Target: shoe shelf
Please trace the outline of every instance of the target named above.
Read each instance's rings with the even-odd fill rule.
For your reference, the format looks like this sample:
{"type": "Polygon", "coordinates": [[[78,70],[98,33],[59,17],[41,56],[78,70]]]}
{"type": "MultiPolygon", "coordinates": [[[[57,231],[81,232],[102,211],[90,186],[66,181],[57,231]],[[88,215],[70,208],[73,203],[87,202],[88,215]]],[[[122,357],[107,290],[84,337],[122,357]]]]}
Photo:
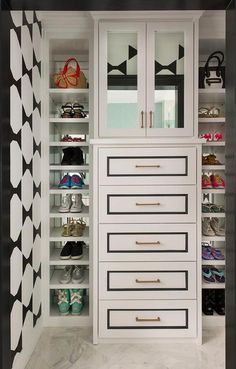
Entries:
{"type": "Polygon", "coordinates": [[[82,172],[80,171],[87,172],[89,171],[89,165],[64,165],[57,164],[53,165],[50,165],[49,169],[53,171],[71,171],[71,172],[75,171],[82,172]]]}
{"type": "Polygon", "coordinates": [[[214,118],[198,118],[198,122],[201,123],[225,123],[225,117],[218,117],[214,118]]]}
{"type": "Polygon", "coordinates": [[[224,242],[225,240],[225,236],[204,236],[203,234],[202,239],[202,241],[207,242],[212,242],[210,241],[219,242],[224,242]]]}
{"type": "Polygon", "coordinates": [[[225,146],[225,141],[208,141],[204,143],[203,144],[204,147],[219,146],[225,146]]]}
{"type": "Polygon", "coordinates": [[[81,212],[77,213],[73,213],[71,212],[65,213],[59,212],[59,206],[57,207],[55,206],[50,209],[50,218],[57,218],[72,217],[76,218],[87,217],[89,216],[89,206],[85,206],[83,207],[81,212]]]}
{"type": "Polygon", "coordinates": [[[59,282],[62,269],[55,269],[52,274],[49,285],[50,289],[89,289],[89,271],[85,269],[85,273],[83,282],[76,284],[72,283],[62,284],[59,282]]]}
{"type": "Polygon", "coordinates": [[[50,88],[49,91],[49,95],[50,97],[53,101],[55,105],[61,105],[68,101],[72,101],[77,100],[83,105],[83,103],[88,102],[89,98],[89,89],[69,89],[71,88],[66,89],[54,88],[50,88]]]}
{"type": "Polygon", "coordinates": [[[71,259],[65,260],[60,259],[60,256],[61,248],[54,248],[51,253],[50,258],[50,265],[53,266],[57,266],[76,265],[89,265],[89,252],[88,248],[83,247],[83,255],[80,259],[76,260],[71,259]]]}
{"type": "Polygon", "coordinates": [[[205,289],[225,289],[225,283],[207,283],[203,282],[202,284],[202,288],[205,289]]]}
{"type": "Polygon", "coordinates": [[[50,241],[58,242],[61,241],[65,241],[63,242],[70,241],[81,241],[88,242],[89,240],[89,227],[86,227],[84,231],[82,236],[74,237],[75,236],[68,237],[62,236],[63,228],[61,227],[54,227],[56,228],[51,228],[50,233],[50,241]]]}
{"type": "Polygon", "coordinates": [[[213,315],[205,315],[204,312],[202,316],[204,327],[214,327],[219,326],[224,327],[225,325],[225,315],[220,315],[215,312],[214,311],[213,315]]]}
{"type": "Polygon", "coordinates": [[[223,89],[199,89],[199,103],[213,103],[211,104],[217,103],[221,103],[225,102],[225,89],[221,88],[223,89]]]}
{"type": "Polygon", "coordinates": [[[202,213],[202,218],[207,218],[205,217],[210,218],[214,218],[212,217],[217,218],[225,218],[225,213],[216,213],[210,212],[212,213],[202,213]]]}
{"type": "Polygon", "coordinates": [[[59,313],[58,307],[56,301],[55,303],[51,303],[50,310],[50,321],[49,325],[53,327],[68,326],[72,327],[83,326],[90,326],[91,324],[91,320],[89,314],[89,300],[87,295],[85,298],[85,302],[82,310],[80,314],[78,315],[73,315],[70,313],[67,315],[63,315],[59,313]]]}
{"type": "Polygon", "coordinates": [[[89,185],[85,185],[81,188],[73,189],[70,188],[66,189],[61,189],[55,186],[51,187],[49,191],[50,194],[62,194],[62,195],[67,193],[72,194],[84,193],[88,193],[89,191],[89,185]]]}
{"type": "Polygon", "coordinates": [[[218,170],[216,171],[224,171],[225,169],[225,165],[202,165],[202,169],[205,170],[214,171],[218,170]]]}
{"type": "Polygon", "coordinates": [[[53,142],[53,141],[49,143],[50,147],[70,147],[68,146],[75,147],[89,147],[89,143],[85,141],[77,142],[55,142],[57,141],[53,142]]]}
{"type": "Polygon", "coordinates": [[[89,119],[88,117],[84,118],[67,118],[51,117],[49,120],[50,123],[62,123],[60,124],[69,123],[89,123],[89,119]]]}
{"type": "Polygon", "coordinates": [[[225,266],[225,260],[202,260],[202,265],[205,266],[225,266]]]}
{"type": "Polygon", "coordinates": [[[225,194],[225,189],[216,189],[212,188],[214,189],[202,189],[202,193],[217,194],[225,194]]]}

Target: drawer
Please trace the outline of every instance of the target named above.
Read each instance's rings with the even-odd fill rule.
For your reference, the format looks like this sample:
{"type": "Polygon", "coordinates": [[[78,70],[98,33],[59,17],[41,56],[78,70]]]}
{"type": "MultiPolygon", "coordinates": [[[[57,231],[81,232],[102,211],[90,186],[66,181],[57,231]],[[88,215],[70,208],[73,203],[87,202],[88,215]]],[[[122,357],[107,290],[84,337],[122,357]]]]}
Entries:
{"type": "Polygon", "coordinates": [[[173,262],[169,263],[165,262],[132,262],[134,263],[112,262],[108,263],[104,262],[99,264],[99,276],[100,284],[99,288],[100,294],[100,299],[192,299],[196,298],[196,262],[173,262]]]}
{"type": "Polygon", "coordinates": [[[174,301],[168,301],[164,300],[160,301],[124,301],[111,301],[100,301],[99,306],[99,334],[100,338],[130,338],[159,337],[164,338],[189,337],[196,338],[197,326],[196,301],[190,300],[174,301]]]}
{"type": "Polygon", "coordinates": [[[107,149],[101,148],[99,151],[99,180],[101,185],[136,185],[137,183],[141,185],[158,184],[196,184],[196,147],[177,148],[179,147],[171,148],[113,148],[107,149]]]}
{"type": "Polygon", "coordinates": [[[99,207],[100,219],[100,223],[174,223],[192,223],[196,221],[196,190],[195,186],[109,186],[100,186],[99,207]]]}
{"type": "Polygon", "coordinates": [[[192,224],[163,224],[159,225],[155,224],[143,224],[141,228],[139,224],[100,224],[99,229],[99,257],[100,261],[196,261],[196,225],[192,224]]]}

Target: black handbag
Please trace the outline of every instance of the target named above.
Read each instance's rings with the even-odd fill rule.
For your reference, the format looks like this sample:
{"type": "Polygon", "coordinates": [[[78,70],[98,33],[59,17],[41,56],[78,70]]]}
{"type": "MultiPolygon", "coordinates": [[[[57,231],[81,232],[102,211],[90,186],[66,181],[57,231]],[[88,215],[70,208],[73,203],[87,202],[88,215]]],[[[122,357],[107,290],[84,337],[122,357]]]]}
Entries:
{"type": "Polygon", "coordinates": [[[200,67],[199,70],[199,88],[225,88],[225,67],[223,66],[222,65],[224,61],[224,56],[223,52],[219,51],[216,51],[209,56],[204,67],[200,67]],[[218,65],[214,66],[210,66],[211,62],[216,60],[218,65]]]}

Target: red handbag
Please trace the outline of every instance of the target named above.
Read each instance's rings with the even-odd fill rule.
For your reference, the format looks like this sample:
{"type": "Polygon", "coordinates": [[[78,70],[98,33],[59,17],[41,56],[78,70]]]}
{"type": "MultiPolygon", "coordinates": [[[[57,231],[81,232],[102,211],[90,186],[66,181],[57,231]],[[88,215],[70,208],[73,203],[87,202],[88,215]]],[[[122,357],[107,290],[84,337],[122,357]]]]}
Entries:
{"type": "Polygon", "coordinates": [[[59,88],[86,88],[87,86],[87,81],[82,71],[81,73],[80,67],[76,59],[75,58],[71,58],[66,61],[64,68],[54,75],[54,81],[55,85],[59,88]],[[75,67],[74,67],[70,65],[72,62],[75,63],[75,67]]]}

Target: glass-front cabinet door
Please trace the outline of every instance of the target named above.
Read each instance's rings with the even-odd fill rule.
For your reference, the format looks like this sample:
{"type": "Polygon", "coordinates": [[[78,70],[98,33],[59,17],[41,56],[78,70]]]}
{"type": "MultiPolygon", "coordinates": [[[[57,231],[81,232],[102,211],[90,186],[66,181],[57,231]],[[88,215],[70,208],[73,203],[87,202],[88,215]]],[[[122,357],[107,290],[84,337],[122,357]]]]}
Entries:
{"type": "Polygon", "coordinates": [[[143,22],[131,23],[126,22],[120,23],[116,22],[110,23],[105,22],[100,24],[99,29],[99,133],[100,137],[132,137],[145,136],[146,126],[146,97],[145,93],[146,83],[146,70],[145,65],[146,51],[145,46],[146,26],[143,22]]]}
{"type": "Polygon", "coordinates": [[[177,137],[182,136],[193,136],[193,23],[186,21],[177,22],[169,21],[161,22],[155,23],[148,23],[147,26],[147,122],[147,136],[154,136],[158,137],[163,136],[177,137]]]}

